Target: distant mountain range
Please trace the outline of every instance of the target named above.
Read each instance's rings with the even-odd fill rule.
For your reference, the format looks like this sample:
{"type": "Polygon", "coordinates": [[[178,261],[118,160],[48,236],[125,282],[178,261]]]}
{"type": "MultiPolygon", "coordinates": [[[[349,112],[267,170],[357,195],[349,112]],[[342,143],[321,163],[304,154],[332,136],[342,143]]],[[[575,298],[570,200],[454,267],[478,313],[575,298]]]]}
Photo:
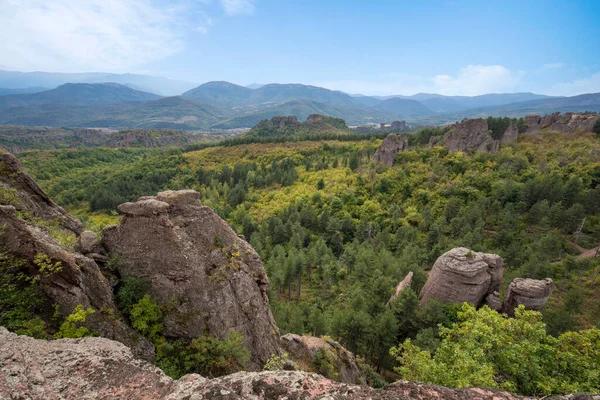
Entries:
{"type": "MultiPolygon", "coordinates": [[[[130,128],[161,128],[195,130],[219,130],[252,127],[262,120],[282,115],[294,115],[304,121],[311,113],[342,118],[350,125],[389,123],[396,120],[405,120],[414,125],[436,125],[471,117],[504,116],[518,117],[533,113],[542,114],[558,111],[600,111],[600,94],[588,94],[570,97],[553,97],[530,93],[489,94],[470,97],[420,93],[412,96],[395,96],[381,97],[352,95],[315,86],[296,84],[278,84],[254,85],[254,89],[227,82],[209,82],[185,91],[180,96],[162,97],[152,92],[139,90],[119,83],[65,83],[53,89],[35,92],[44,82],[34,80],[22,82],[23,88],[0,89],[0,124],[64,127],[100,127],[117,129],[130,128]]],[[[2,82],[4,71],[0,71],[0,87],[2,82]]]]}

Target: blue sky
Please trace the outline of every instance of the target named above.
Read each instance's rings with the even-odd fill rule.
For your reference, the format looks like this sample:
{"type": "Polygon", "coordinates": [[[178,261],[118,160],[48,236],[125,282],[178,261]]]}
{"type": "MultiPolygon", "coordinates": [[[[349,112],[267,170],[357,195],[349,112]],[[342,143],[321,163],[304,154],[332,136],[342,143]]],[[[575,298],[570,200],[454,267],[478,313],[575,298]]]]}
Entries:
{"type": "Polygon", "coordinates": [[[492,92],[534,91],[539,93],[568,95],[600,91],[600,0],[544,1],[440,1],[294,0],[182,0],[172,1],[136,0],[1,0],[0,5],[0,36],[11,39],[0,42],[0,68],[25,71],[35,70],[73,72],[103,71],[144,73],[197,82],[225,80],[241,84],[278,82],[312,84],[354,93],[387,95],[435,92],[451,95],[473,95],[492,92]]]}

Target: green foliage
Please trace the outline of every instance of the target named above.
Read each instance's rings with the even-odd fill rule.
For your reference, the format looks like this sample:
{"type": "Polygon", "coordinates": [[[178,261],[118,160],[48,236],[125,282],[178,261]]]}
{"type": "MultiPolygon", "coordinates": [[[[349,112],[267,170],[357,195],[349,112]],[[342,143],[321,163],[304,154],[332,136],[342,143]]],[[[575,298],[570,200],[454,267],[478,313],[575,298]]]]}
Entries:
{"type": "Polygon", "coordinates": [[[405,379],[456,387],[468,386],[498,388],[527,395],[543,395],[582,392],[598,392],[600,385],[600,330],[596,329],[578,332],[570,332],[556,338],[547,334],[540,313],[525,310],[522,305],[515,311],[515,318],[509,318],[485,307],[478,310],[466,303],[458,314],[459,321],[450,328],[441,328],[440,333],[442,340],[434,355],[417,347],[408,339],[401,345],[392,349],[391,353],[401,364],[396,370],[405,379]]]}
{"type": "Polygon", "coordinates": [[[88,308],[84,309],[82,305],[79,303],[70,315],[66,317],[65,321],[60,327],[59,331],[55,333],[54,337],[55,339],[70,338],[80,338],[90,336],[94,336],[94,333],[88,328],[82,325],[86,322],[87,316],[95,312],[94,308],[88,308]]]}
{"type": "Polygon", "coordinates": [[[144,296],[148,293],[151,288],[151,282],[145,280],[136,275],[128,275],[120,282],[115,296],[117,305],[123,314],[127,316],[129,315],[134,305],[140,302],[144,296]]]}
{"type": "Polygon", "coordinates": [[[2,186],[0,186],[0,204],[5,205],[19,206],[21,202],[16,190],[14,188],[10,188],[2,186]]]}
{"type": "Polygon", "coordinates": [[[491,135],[494,140],[501,140],[505,132],[508,128],[512,122],[510,118],[506,117],[500,117],[496,118],[489,116],[487,120],[488,127],[491,132],[491,135]]]}
{"type": "Polygon", "coordinates": [[[600,135],[600,120],[598,120],[594,125],[592,131],[598,135],[600,135]]]}
{"type": "Polygon", "coordinates": [[[152,340],[156,340],[163,329],[162,318],[163,320],[163,311],[155,299],[146,294],[141,299],[141,300],[132,307],[129,315],[132,327],[145,336],[152,340]]]}
{"type": "Polygon", "coordinates": [[[39,316],[46,315],[51,304],[39,287],[39,279],[27,275],[27,262],[10,256],[6,254],[0,254],[0,325],[18,334],[31,336],[37,338],[47,338],[45,322],[39,316]]]}
{"type": "Polygon", "coordinates": [[[269,358],[266,362],[263,368],[263,370],[268,371],[272,371],[283,370],[284,367],[289,358],[289,357],[288,353],[284,353],[280,355],[276,354],[269,358]]]}
{"type": "Polygon", "coordinates": [[[313,361],[316,372],[325,377],[334,380],[339,380],[339,373],[336,361],[337,357],[335,353],[330,349],[324,348],[320,348],[315,354],[314,361],[313,361]]]}

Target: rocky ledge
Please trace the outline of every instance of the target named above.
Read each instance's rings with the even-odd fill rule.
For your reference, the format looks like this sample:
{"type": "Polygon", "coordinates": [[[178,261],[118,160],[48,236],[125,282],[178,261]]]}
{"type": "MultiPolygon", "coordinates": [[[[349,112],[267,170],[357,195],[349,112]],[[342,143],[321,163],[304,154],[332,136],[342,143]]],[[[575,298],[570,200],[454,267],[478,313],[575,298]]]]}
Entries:
{"type": "MultiPolygon", "coordinates": [[[[14,334],[0,327],[0,399],[108,399],[227,400],[241,399],[268,400],[282,399],[329,400],[340,399],[404,400],[408,399],[489,400],[527,399],[513,394],[496,390],[472,388],[454,389],[411,382],[399,381],[383,389],[374,389],[364,386],[337,383],[316,374],[296,371],[242,372],[215,379],[207,379],[198,375],[187,375],[176,381],[172,380],[159,369],[146,362],[134,358],[129,348],[118,342],[102,338],[67,339],[52,341],[39,340],[14,334]]],[[[600,396],[581,395],[544,398],[558,400],[599,400],[600,396]]]]}

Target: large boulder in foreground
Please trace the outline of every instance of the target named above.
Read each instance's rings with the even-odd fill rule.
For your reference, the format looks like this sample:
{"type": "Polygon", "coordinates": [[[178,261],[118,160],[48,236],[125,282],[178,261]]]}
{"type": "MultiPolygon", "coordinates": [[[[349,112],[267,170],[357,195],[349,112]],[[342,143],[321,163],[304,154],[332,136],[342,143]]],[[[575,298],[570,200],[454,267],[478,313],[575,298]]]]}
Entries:
{"type": "Polygon", "coordinates": [[[330,379],[343,383],[358,384],[366,385],[366,379],[364,374],[357,362],[353,354],[342,346],[337,342],[330,339],[311,336],[302,336],[294,334],[287,334],[281,337],[282,346],[290,358],[298,364],[301,370],[315,372],[325,376],[330,379]]]}
{"type": "Polygon", "coordinates": [[[541,311],[545,306],[554,288],[552,279],[548,278],[541,280],[526,278],[515,278],[511,283],[508,288],[507,294],[503,304],[503,312],[511,316],[514,316],[514,310],[520,305],[524,305],[526,309],[537,311],[541,311]]]}
{"type": "Polygon", "coordinates": [[[440,301],[457,303],[468,302],[479,308],[487,296],[499,290],[503,274],[503,261],[500,256],[492,254],[474,252],[466,248],[455,248],[442,255],[436,260],[425,285],[420,292],[420,305],[431,299],[436,299],[440,301]]]}
{"type": "MultiPolygon", "coordinates": [[[[316,374],[296,371],[242,372],[210,380],[195,374],[187,375],[176,381],[168,377],[159,369],[146,362],[135,359],[128,348],[117,342],[102,338],[66,339],[48,342],[14,334],[0,327],[0,399],[29,399],[36,400],[59,399],[198,400],[254,400],[307,399],[406,400],[410,399],[469,400],[513,400],[526,398],[497,390],[471,388],[453,389],[432,385],[401,381],[394,383],[383,389],[337,383],[316,374]]],[[[571,399],[590,400],[599,397],[580,395],[571,399]]],[[[569,399],[565,397],[546,397],[545,399],[569,399]]]]}
{"type": "Polygon", "coordinates": [[[108,252],[120,262],[116,267],[121,276],[136,275],[152,283],[151,293],[161,303],[171,305],[164,315],[164,335],[168,337],[194,339],[207,331],[221,339],[234,330],[244,334],[244,344],[252,352],[249,368],[258,371],[271,356],[280,352],[279,333],[270,310],[267,294],[268,280],[258,254],[246,241],[241,239],[213,210],[200,204],[199,193],[191,190],[161,192],[155,197],[142,197],[137,202],[121,204],[118,209],[124,214],[120,225],[105,229],[103,233],[103,243],[108,252]]]}
{"type": "Polygon", "coordinates": [[[388,167],[392,167],[395,158],[397,154],[401,151],[408,149],[408,137],[404,136],[400,136],[395,134],[390,134],[383,140],[381,144],[372,157],[372,160],[376,163],[380,163],[385,165],[388,167]]]}

